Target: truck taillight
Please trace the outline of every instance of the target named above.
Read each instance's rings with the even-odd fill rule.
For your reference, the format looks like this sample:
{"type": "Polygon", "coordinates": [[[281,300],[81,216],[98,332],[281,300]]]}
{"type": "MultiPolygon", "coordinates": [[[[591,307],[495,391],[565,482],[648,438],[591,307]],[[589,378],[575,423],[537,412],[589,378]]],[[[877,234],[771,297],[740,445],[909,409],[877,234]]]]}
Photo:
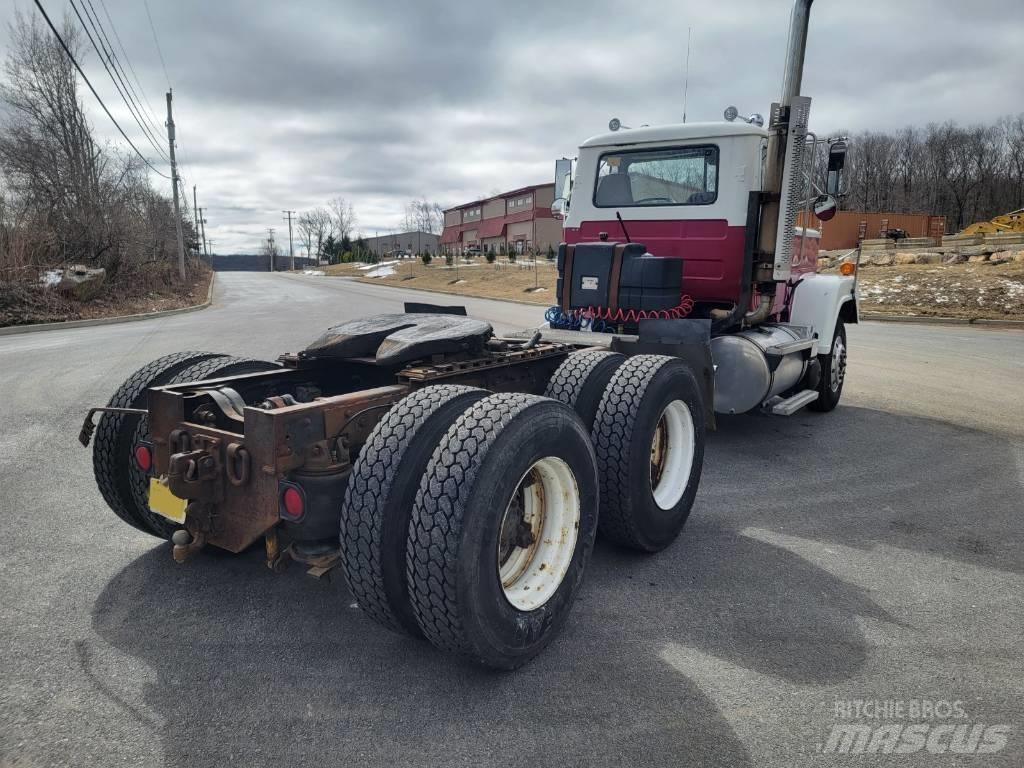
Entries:
{"type": "Polygon", "coordinates": [[[850,276],[856,273],[856,267],[855,263],[851,262],[846,262],[840,265],[840,271],[841,275],[846,276],[850,276]]]}
{"type": "Polygon", "coordinates": [[[279,513],[281,518],[292,522],[300,520],[303,516],[305,512],[306,501],[304,492],[299,486],[289,483],[280,483],[280,496],[279,513]]]}
{"type": "Polygon", "coordinates": [[[138,468],[144,473],[148,473],[152,468],[152,448],[148,445],[143,443],[136,446],[134,453],[134,459],[138,468]]]}

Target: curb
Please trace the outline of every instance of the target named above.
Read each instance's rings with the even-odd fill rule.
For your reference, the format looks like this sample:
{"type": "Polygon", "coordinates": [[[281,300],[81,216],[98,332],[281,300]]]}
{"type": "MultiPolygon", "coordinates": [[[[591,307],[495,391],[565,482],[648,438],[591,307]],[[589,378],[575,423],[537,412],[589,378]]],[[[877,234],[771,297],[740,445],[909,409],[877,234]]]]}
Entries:
{"type": "Polygon", "coordinates": [[[1010,329],[1024,329],[1024,320],[1004,319],[970,318],[927,316],[908,316],[881,314],[861,312],[859,316],[861,320],[870,321],[942,325],[976,325],[986,327],[1004,327],[1010,329]]]}
{"type": "Polygon", "coordinates": [[[941,325],[971,325],[972,319],[968,318],[925,316],[911,316],[895,315],[860,312],[859,319],[866,321],[874,321],[904,323],[911,323],[941,325]]]}
{"type": "Polygon", "coordinates": [[[0,336],[5,336],[61,329],[69,329],[148,320],[193,312],[205,309],[212,304],[213,291],[217,272],[212,272],[206,299],[201,303],[186,307],[162,311],[121,316],[36,324],[17,326],[9,326],[0,328],[0,336]]]}

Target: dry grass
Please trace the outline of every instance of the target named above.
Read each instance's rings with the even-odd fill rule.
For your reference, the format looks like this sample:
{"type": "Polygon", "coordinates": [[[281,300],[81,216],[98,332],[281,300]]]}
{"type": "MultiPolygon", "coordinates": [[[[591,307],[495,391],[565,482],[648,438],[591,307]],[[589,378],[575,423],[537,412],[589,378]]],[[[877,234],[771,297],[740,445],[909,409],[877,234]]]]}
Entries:
{"type": "MultiPolygon", "coordinates": [[[[886,267],[862,267],[860,274],[861,307],[866,312],[913,315],[1001,319],[1024,319],[1024,262],[1012,262],[1007,264],[969,263],[950,265],[901,265],[886,267]]],[[[535,293],[528,292],[536,285],[532,266],[504,263],[488,264],[482,260],[449,268],[441,261],[428,266],[412,260],[396,264],[394,274],[373,278],[353,265],[336,265],[325,269],[329,274],[355,277],[363,282],[397,286],[466,296],[512,300],[547,306],[557,302],[554,292],[557,273],[553,263],[541,260],[538,265],[536,280],[546,291],[535,293]]]]}
{"type": "Polygon", "coordinates": [[[483,258],[466,263],[460,261],[457,266],[447,267],[443,260],[435,260],[429,267],[418,260],[403,261],[396,264],[394,273],[380,277],[366,277],[366,271],[349,264],[326,267],[327,274],[356,277],[363,282],[388,285],[467,296],[513,300],[547,306],[557,303],[554,294],[557,273],[554,263],[539,259],[535,272],[532,262],[520,263],[496,262],[490,265],[483,258]],[[534,292],[535,285],[547,290],[534,292]]]}

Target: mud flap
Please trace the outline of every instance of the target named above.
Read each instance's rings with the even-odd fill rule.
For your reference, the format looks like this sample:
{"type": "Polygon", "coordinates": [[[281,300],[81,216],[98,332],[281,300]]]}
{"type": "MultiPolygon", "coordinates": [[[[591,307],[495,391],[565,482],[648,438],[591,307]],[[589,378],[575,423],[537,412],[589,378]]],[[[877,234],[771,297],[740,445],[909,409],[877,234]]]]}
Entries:
{"type": "Polygon", "coordinates": [[[639,331],[636,337],[613,337],[610,347],[613,351],[622,353],[628,356],[643,354],[667,355],[681,359],[694,373],[702,386],[706,423],[709,428],[716,429],[714,406],[714,371],[710,349],[711,331],[711,319],[649,319],[639,321],[639,331]]]}

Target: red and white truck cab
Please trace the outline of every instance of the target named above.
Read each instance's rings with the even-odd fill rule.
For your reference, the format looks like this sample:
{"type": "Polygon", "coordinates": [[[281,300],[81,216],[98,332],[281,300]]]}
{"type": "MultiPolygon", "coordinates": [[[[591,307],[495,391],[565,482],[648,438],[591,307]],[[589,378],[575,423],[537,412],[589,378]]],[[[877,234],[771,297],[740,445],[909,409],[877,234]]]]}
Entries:
{"type": "MultiPolygon", "coordinates": [[[[846,323],[858,322],[856,274],[822,275],[817,272],[819,232],[795,227],[797,209],[835,209],[831,194],[839,193],[845,141],[819,141],[807,128],[811,99],[798,96],[811,0],[795,0],[782,100],[772,108],[767,129],[758,115],[736,121],[736,109],[728,109],[725,122],[686,123],[628,129],[613,120],[608,131],[581,143],[571,177],[564,178],[552,211],[564,219],[560,305],[552,327],[571,328],[597,318],[605,331],[630,332],[628,324],[602,322],[609,317],[606,307],[580,304],[581,286],[601,286],[601,298],[621,290],[606,276],[587,274],[587,262],[600,257],[597,244],[642,244],[646,257],[679,261],[680,303],[669,312],[673,319],[704,320],[709,329],[715,372],[715,411],[734,414],[761,407],[785,416],[806,405],[830,411],[838,401],[846,369],[846,323]],[[829,174],[823,190],[813,184],[813,152],[826,142],[829,146],[829,174]]],[[[663,308],[635,311],[630,319],[668,317],[663,308]]],[[[620,274],[618,265],[609,270],[613,279],[620,274]]]]}

